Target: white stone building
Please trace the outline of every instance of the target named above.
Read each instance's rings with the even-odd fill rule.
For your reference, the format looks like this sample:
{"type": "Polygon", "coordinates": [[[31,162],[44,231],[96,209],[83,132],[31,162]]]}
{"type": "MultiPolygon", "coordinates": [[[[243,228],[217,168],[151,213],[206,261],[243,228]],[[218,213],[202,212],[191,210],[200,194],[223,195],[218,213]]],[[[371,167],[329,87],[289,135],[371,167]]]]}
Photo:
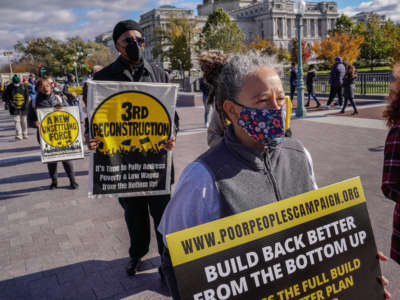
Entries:
{"type": "MultiPolygon", "coordinates": [[[[288,49],[292,39],[296,37],[296,16],[294,12],[294,2],[290,0],[266,0],[262,1],[252,0],[233,0],[229,1],[223,0],[203,0],[203,3],[197,7],[200,16],[207,15],[211,12],[220,7],[228,11],[229,13],[245,34],[246,42],[250,42],[258,35],[263,39],[270,40],[275,46],[288,49]]],[[[327,35],[329,30],[333,29],[338,15],[337,6],[336,2],[306,2],[306,11],[303,17],[303,37],[306,42],[311,43],[324,39],[327,35]]]]}

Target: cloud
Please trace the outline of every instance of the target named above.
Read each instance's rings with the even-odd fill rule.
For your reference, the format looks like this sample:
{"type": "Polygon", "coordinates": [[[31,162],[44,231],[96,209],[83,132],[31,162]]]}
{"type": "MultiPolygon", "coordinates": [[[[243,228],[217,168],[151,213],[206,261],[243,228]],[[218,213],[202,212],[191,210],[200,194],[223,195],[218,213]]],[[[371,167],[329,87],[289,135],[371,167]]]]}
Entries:
{"type": "MultiPolygon", "coordinates": [[[[12,49],[17,42],[29,38],[44,37],[49,36],[56,39],[64,40],[69,37],[74,36],[79,36],[85,40],[93,40],[98,35],[105,32],[110,31],[119,20],[131,18],[138,19],[140,14],[154,7],[157,7],[157,0],[70,0],[66,1],[56,0],[16,0],[12,1],[8,0],[0,0],[0,49],[12,49]]],[[[0,65],[4,63],[7,59],[3,56],[1,51],[0,56],[0,65]]]]}
{"type": "Polygon", "coordinates": [[[374,1],[362,2],[356,6],[349,6],[344,8],[340,10],[340,13],[343,13],[347,15],[352,16],[360,12],[372,12],[384,15],[394,21],[400,22],[400,2],[397,0],[372,0],[374,1]]]}

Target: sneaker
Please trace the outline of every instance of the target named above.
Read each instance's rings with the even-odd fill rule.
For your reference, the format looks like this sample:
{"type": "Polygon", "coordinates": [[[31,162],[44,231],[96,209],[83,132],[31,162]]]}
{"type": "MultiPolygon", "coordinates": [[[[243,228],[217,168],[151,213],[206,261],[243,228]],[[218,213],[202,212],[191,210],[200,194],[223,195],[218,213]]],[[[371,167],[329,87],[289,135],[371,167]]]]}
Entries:
{"type": "Polygon", "coordinates": [[[309,107],[309,106],[308,102],[306,105],[305,103],[305,107],[309,107]]]}
{"type": "Polygon", "coordinates": [[[79,185],[79,184],[74,181],[73,180],[70,184],[70,188],[73,189],[78,189],[79,185]]]}
{"type": "Polygon", "coordinates": [[[358,111],[356,111],[351,114],[353,115],[358,114],[358,111]]]}
{"type": "Polygon", "coordinates": [[[137,267],[140,261],[140,258],[131,258],[126,267],[126,271],[128,276],[135,276],[137,269],[137,267]]]}
{"type": "Polygon", "coordinates": [[[52,182],[50,186],[49,187],[50,190],[53,190],[57,188],[58,186],[57,182],[52,182]]]}
{"type": "Polygon", "coordinates": [[[20,136],[16,136],[15,139],[17,140],[21,140],[24,139],[20,136]]]}
{"type": "Polygon", "coordinates": [[[319,108],[321,105],[319,102],[315,107],[315,108],[319,108]]]}
{"type": "Polygon", "coordinates": [[[331,108],[329,106],[325,104],[326,105],[322,105],[322,108],[327,109],[331,108]]]}

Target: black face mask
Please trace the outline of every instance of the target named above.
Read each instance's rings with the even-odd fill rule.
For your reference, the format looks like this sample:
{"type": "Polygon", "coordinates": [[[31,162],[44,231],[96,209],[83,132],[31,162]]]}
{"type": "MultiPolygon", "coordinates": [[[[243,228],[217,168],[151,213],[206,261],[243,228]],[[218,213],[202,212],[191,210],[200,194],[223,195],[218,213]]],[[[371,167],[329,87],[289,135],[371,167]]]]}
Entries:
{"type": "Polygon", "coordinates": [[[131,39],[127,39],[128,44],[127,45],[125,49],[127,55],[131,61],[136,62],[141,61],[143,56],[142,49],[137,42],[133,38],[131,39]]]}

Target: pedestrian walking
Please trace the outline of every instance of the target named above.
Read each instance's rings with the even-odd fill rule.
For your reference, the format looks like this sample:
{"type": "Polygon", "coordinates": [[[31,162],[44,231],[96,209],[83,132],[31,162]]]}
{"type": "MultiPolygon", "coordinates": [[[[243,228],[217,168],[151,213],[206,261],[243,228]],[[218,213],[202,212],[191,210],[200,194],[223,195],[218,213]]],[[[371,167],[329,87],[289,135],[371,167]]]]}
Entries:
{"type": "Polygon", "coordinates": [[[343,84],[343,80],[345,73],[345,67],[343,61],[341,57],[335,57],[335,62],[331,69],[329,82],[330,84],[330,93],[327,104],[323,107],[329,110],[329,107],[332,102],[336,96],[337,94],[338,98],[338,106],[342,106],[343,91],[342,90],[343,84]]]}
{"type": "Polygon", "coordinates": [[[294,63],[291,64],[290,79],[290,98],[293,103],[294,94],[297,87],[297,71],[296,64],[294,63]]]}
{"type": "Polygon", "coordinates": [[[385,120],[387,125],[390,130],[387,136],[385,144],[383,168],[382,184],[381,188],[384,195],[389,199],[395,202],[395,205],[393,217],[393,228],[391,242],[391,248],[390,255],[393,260],[400,264],[400,68],[395,70],[395,76],[396,80],[390,86],[389,100],[390,102],[383,114],[385,120]]]}
{"type": "MultiPolygon", "coordinates": [[[[36,109],[45,108],[49,108],[53,107],[60,108],[62,107],[60,97],[55,94],[52,87],[50,78],[42,78],[38,80],[36,87],[38,94],[36,98],[36,109]]],[[[70,181],[70,189],[77,189],[79,186],[75,179],[73,164],[71,160],[63,160],[62,163],[65,171],[70,181]]],[[[49,162],[47,164],[49,175],[51,179],[51,184],[49,188],[52,190],[58,188],[58,181],[57,166],[58,162],[49,162]]],[[[40,124],[36,116],[37,137],[39,144],[39,136],[40,124]]]]}
{"type": "Polygon", "coordinates": [[[32,102],[34,108],[36,103],[36,98],[37,92],[35,86],[36,85],[35,76],[34,74],[30,74],[28,81],[28,91],[30,99],[32,102]]]}
{"type": "Polygon", "coordinates": [[[341,113],[344,113],[348,103],[349,101],[352,106],[354,111],[353,111],[352,115],[358,114],[358,112],[354,99],[355,86],[355,82],[357,78],[357,75],[355,71],[355,67],[351,64],[350,63],[347,67],[345,75],[343,80],[344,98],[344,104],[341,113]]]}
{"type": "MultiPolygon", "coordinates": [[[[116,48],[121,55],[115,61],[95,74],[93,80],[112,81],[145,82],[151,82],[168,83],[169,79],[168,74],[157,66],[148,62],[143,56],[145,42],[141,26],[136,22],[132,20],[126,20],[118,23],[114,28],[112,37],[116,48]]],[[[126,267],[127,274],[131,276],[135,275],[139,263],[141,259],[149,251],[150,235],[150,227],[149,212],[153,218],[155,228],[157,228],[165,208],[170,199],[170,195],[160,195],[156,196],[143,196],[119,198],[119,202],[124,210],[126,222],[130,239],[130,244],[129,253],[130,259],[126,267]]],[[[162,236],[156,229],[156,235],[159,253],[162,254],[164,245],[163,246],[162,236]]],[[[171,137],[164,148],[171,151],[175,145],[175,137],[171,137]]],[[[93,139],[89,141],[89,149],[93,150],[98,146],[98,142],[93,139]]],[[[179,126],[179,119],[177,114],[175,114],[175,136],[179,126]]],[[[175,178],[172,165],[171,179],[175,178]]],[[[159,268],[161,279],[163,276],[159,268]]]]}
{"type": "Polygon", "coordinates": [[[210,105],[207,102],[209,94],[209,87],[207,83],[203,77],[201,78],[200,79],[200,89],[203,94],[203,104],[205,112],[204,113],[204,123],[207,128],[208,126],[208,117],[210,109],[210,105]]]}
{"type": "Polygon", "coordinates": [[[305,106],[305,107],[309,107],[311,96],[317,104],[316,107],[317,108],[321,105],[315,95],[315,90],[314,85],[316,74],[315,66],[312,64],[311,64],[307,73],[306,79],[306,83],[308,96],[308,100],[305,106]]]}
{"type": "Polygon", "coordinates": [[[16,130],[16,140],[28,139],[27,115],[29,103],[29,97],[28,90],[25,85],[21,83],[21,79],[18,75],[14,75],[12,79],[12,83],[6,88],[4,97],[8,106],[10,114],[14,117],[15,126],[16,130]]]}

